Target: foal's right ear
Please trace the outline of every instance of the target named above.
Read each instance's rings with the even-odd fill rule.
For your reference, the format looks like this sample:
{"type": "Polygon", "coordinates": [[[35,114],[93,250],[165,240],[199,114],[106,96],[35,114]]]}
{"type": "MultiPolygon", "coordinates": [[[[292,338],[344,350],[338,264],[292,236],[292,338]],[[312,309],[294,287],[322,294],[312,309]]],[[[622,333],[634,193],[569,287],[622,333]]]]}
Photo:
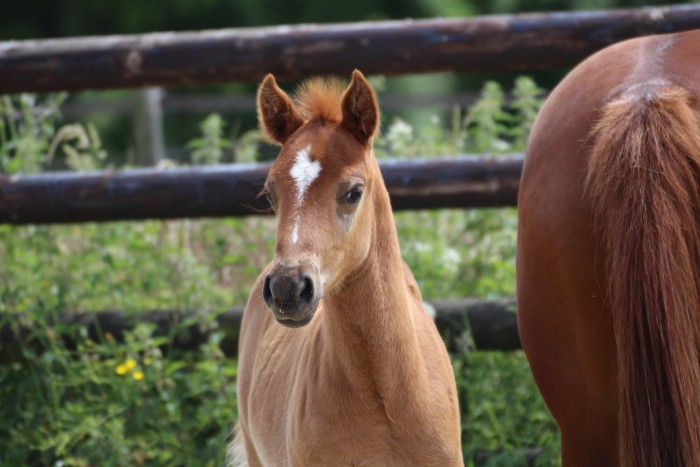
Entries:
{"type": "Polygon", "coordinates": [[[260,125],[265,134],[272,140],[278,143],[283,144],[291,134],[295,132],[304,122],[302,117],[287,94],[278,87],[273,74],[268,74],[263,80],[259,88],[257,98],[257,105],[258,117],[260,125]]]}

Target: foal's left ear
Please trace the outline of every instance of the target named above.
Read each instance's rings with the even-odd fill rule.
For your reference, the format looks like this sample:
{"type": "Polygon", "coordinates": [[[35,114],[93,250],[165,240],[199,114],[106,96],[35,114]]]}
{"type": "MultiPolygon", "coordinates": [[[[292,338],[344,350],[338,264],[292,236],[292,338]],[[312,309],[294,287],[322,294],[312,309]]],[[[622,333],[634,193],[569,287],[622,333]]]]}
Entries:
{"type": "Polygon", "coordinates": [[[379,110],[376,98],[374,92],[369,83],[360,71],[355,70],[352,76],[352,80],[345,93],[342,100],[342,105],[343,125],[363,143],[369,142],[377,133],[379,126],[379,110]]]}

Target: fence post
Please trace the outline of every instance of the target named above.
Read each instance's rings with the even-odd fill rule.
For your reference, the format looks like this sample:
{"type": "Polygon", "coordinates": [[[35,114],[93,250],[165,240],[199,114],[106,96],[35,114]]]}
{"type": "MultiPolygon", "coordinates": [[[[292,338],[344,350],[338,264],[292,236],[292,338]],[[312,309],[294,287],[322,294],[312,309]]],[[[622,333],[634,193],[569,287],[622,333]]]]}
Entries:
{"type": "Polygon", "coordinates": [[[136,149],[136,164],[142,166],[155,166],[166,157],[163,126],[163,114],[162,103],[164,96],[164,92],[162,88],[158,87],[150,87],[136,91],[136,102],[134,118],[136,149]]]}

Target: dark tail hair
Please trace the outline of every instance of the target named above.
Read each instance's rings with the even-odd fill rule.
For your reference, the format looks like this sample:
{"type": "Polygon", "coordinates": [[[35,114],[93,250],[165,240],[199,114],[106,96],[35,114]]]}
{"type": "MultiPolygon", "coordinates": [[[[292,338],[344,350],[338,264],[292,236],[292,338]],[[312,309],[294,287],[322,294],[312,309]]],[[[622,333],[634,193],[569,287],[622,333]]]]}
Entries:
{"type": "Polygon", "coordinates": [[[620,459],[624,466],[700,466],[700,122],[690,105],[691,95],[679,86],[669,85],[650,94],[609,102],[592,134],[594,145],[588,169],[587,193],[595,211],[597,227],[605,246],[606,269],[608,277],[608,305],[611,312],[616,340],[618,383],[620,459]]]}

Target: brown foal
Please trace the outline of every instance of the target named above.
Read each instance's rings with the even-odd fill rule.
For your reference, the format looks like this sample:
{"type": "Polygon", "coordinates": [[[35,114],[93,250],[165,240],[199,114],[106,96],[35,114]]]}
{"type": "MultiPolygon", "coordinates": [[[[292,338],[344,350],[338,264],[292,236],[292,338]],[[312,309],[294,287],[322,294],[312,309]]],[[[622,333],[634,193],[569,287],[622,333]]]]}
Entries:
{"type": "Polygon", "coordinates": [[[238,379],[239,433],[231,447],[232,463],[275,466],[290,465],[458,465],[462,463],[459,413],[453,372],[446,349],[430,317],[424,311],[417,283],[402,260],[390,202],[371,144],[379,126],[379,111],[373,90],[358,70],[347,88],[335,80],[312,80],[303,85],[294,103],[276,84],[271,74],[262,82],[258,95],[258,109],[262,130],[282,148],[269,173],[264,190],[278,218],[276,257],[261,275],[251,293],[241,328],[238,379]]]}

